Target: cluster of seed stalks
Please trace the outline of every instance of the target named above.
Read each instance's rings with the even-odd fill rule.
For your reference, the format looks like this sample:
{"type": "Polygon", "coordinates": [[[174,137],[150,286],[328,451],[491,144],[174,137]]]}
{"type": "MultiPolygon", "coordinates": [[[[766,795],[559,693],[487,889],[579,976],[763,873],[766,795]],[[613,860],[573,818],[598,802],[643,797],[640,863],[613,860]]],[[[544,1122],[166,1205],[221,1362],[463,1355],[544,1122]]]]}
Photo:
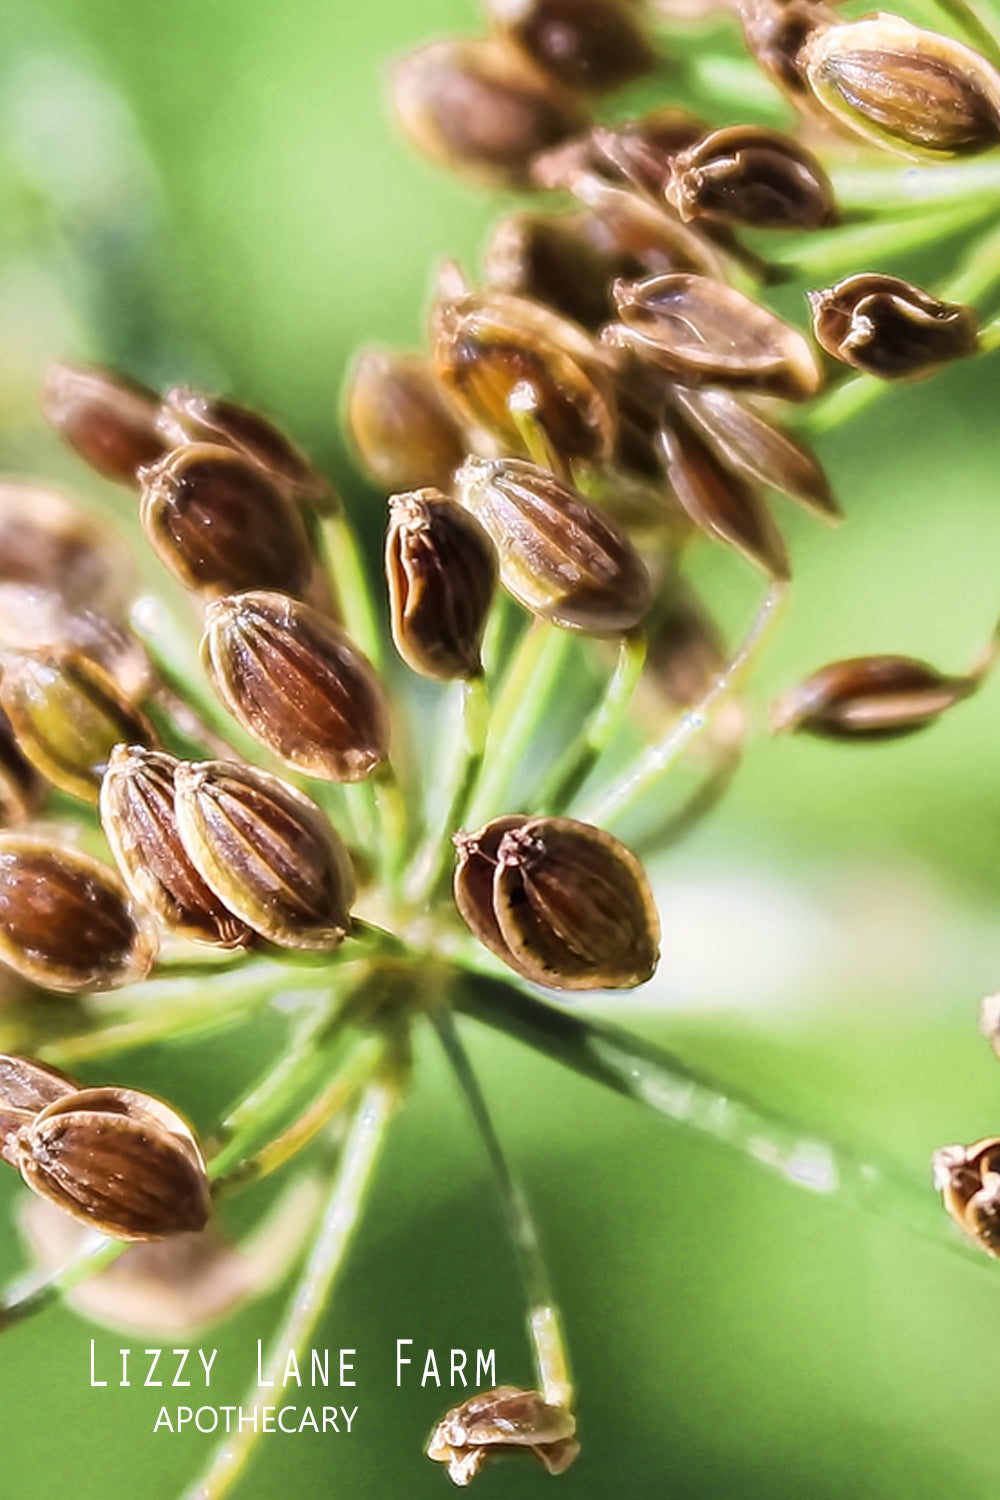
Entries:
{"type": "MultiPolygon", "coordinates": [[[[184,647],[190,625],[147,598],[134,609],[121,540],[60,495],[25,483],[0,486],[0,956],[19,995],[43,1017],[46,991],[78,998],[118,990],[117,1012],[85,997],[38,1030],[37,1056],[0,1056],[0,1155],[58,1215],[36,1226],[41,1252],[68,1215],[103,1236],[2,1309],[8,1323],[77,1287],[86,1272],[119,1277],[148,1328],[183,1270],[192,1320],[224,1310],[200,1294],[210,1266],[238,1296],[237,1256],[209,1224],[213,1198],[276,1171],[316,1142],[335,1141],[328,1200],[279,1345],[306,1337],[331,1285],[409,1067],[411,1027],[426,1015],[437,1030],[490,1153],[525,1283],[539,1390],[498,1386],[448,1413],[427,1448],[464,1485],[490,1456],[524,1450],[558,1473],[577,1455],[570,1380],[555,1306],[528,1208],[503,1156],[454,1019],[463,1010],[618,1090],[705,1129],[710,1087],[641,1039],[555,1006],[531,990],[623,990],[648,980],[658,963],[659,916],[639,857],[603,826],[638,807],[650,848],[667,836],[649,795],[698,736],[703,780],[689,812],[706,808],[739,759],[743,716],[723,709],[789,582],[789,554],[765,498],[778,491],[830,521],[841,513],[818,459],[779,413],[813,399],[838,363],[856,370],[806,416],[821,432],[899,378],[917,378],[997,342],[966,300],[988,294],[996,272],[980,241],[946,296],[864,268],[809,294],[814,342],[759,300],[777,271],[766,232],[825,234],[849,256],[861,215],[832,185],[873,144],[926,164],[974,155],[1000,145],[1000,80],[991,61],[963,43],[884,15],[849,22],[814,0],[744,0],[737,13],[751,54],[798,110],[797,136],[747,124],[714,128],[674,102],[613,126],[594,121],[600,96],[658,70],[655,15],[636,0],[489,0],[490,36],[436,42],[396,66],[394,104],[408,135],[431,156],[487,185],[563,196],[501,219],[485,250],[480,288],[449,263],[437,279],[426,355],[373,350],[360,355],[348,383],[347,425],[363,465],[389,495],[385,570],[392,643],[412,674],[458,685],[450,764],[420,768],[404,674],[387,656],[379,608],[335,489],[270,421],[232,402],[178,386],[161,395],[104,370],[53,366],[42,397],[46,415],[92,469],[138,492],[142,532],[192,602],[209,689],[184,647]],[[129,1088],[81,1086],[58,1066],[213,1020],[234,1026],[294,983],[309,1000],[284,1056],[217,1125],[204,1149],[170,1105],[129,1088]],[[743,644],[729,657],[680,568],[700,532],[731,548],[767,575],[767,594],[743,644]],[[52,833],[72,798],[82,844],[109,849],[117,869],[52,833]],[[555,743],[546,716],[562,695],[577,718],[555,743]],[[683,1077],[685,1096],[646,1086],[683,1077]]],[[[828,664],[774,706],[773,727],[863,741],[915,732],[975,689],[992,661],[993,645],[967,675],[949,676],[910,658],[880,656],[828,664]]],[[[981,1246],[1000,1254],[1000,1148],[994,1139],[938,1155],[947,1209],[981,1246]]],[[[218,1456],[196,1493],[218,1497],[235,1481],[253,1440],[242,1436],[218,1456]]],[[[897,222],[901,244],[934,237],[933,213],[897,222]]],[[[997,47],[973,12],[950,0],[972,38],[995,58],[997,47]]]]}

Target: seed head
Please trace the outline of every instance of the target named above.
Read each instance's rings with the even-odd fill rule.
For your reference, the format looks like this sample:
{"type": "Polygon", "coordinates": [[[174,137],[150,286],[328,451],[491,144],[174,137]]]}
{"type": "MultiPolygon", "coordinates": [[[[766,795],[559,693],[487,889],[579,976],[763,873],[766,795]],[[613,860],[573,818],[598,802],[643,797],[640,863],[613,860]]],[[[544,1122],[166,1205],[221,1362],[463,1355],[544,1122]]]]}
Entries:
{"type": "Polygon", "coordinates": [[[826,290],[809,293],[816,341],[835,358],[865,372],[886,379],[924,378],[946,362],[976,353],[978,339],[978,319],[972,307],[939,300],[915,285],[890,275],[863,273],[849,277],[826,290]]]}

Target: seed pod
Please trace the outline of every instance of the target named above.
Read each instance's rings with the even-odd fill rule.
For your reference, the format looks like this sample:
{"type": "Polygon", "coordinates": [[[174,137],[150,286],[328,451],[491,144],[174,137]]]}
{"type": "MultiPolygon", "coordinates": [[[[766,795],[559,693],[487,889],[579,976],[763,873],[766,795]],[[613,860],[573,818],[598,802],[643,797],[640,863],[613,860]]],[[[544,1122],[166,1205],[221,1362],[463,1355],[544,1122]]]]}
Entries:
{"type": "Polygon", "coordinates": [[[439,299],[431,318],[432,359],[435,373],[465,420],[489,433],[514,453],[528,452],[514,409],[521,395],[529,394],[534,419],[554,449],[567,463],[575,458],[594,463],[608,458],[614,449],[615,427],[612,388],[590,340],[578,326],[527,299],[489,291],[439,299]]]}
{"type": "Polygon", "coordinates": [[[21,751],[36,769],[61,790],[90,802],[97,802],[102,777],[113,745],[125,741],[151,746],[157,741],[151,723],[126,697],[103,668],[77,652],[52,650],[27,653],[5,653],[0,660],[0,706],[8,717],[21,751]]]}
{"type": "Polygon", "coordinates": [[[313,608],[278,592],[253,591],[213,601],[206,608],[202,655],[205,668],[221,700],[246,731],[287,765],[321,779],[342,782],[363,780],[387,757],[391,717],[386,695],[369,661],[334,622],[313,608]]]}
{"type": "Polygon", "coordinates": [[[831,183],[816,157],[785,134],[755,126],[737,126],[715,131],[674,158],[672,174],[666,190],[668,198],[684,221],[705,217],[721,223],[754,228],[816,229],[835,223],[836,213],[831,183]]]}
{"type": "Polygon", "coordinates": [[[580,1448],[574,1436],[576,1427],[574,1416],[563,1407],[547,1404],[539,1392],[504,1386],[473,1396],[448,1412],[432,1433],[427,1446],[428,1458],[449,1464],[449,1476],[457,1486],[468,1485],[489,1457],[518,1452],[531,1452],[552,1475],[564,1472],[576,1458],[580,1448]]]}
{"type": "Polygon", "coordinates": [[[76,1091],[78,1085],[61,1071],[33,1059],[0,1053],[0,1156],[12,1166],[17,1166],[16,1135],[22,1127],[30,1124],[38,1112],[54,1101],[76,1091]]]}
{"type": "Polygon", "coordinates": [[[724,279],[724,263],[716,248],[696,229],[686,226],[666,210],[626,189],[604,181],[598,176],[588,174],[577,177],[572,186],[573,195],[592,210],[591,234],[595,244],[617,264],[609,279],[608,298],[613,307],[612,288],[614,280],[691,271],[700,276],[724,279]]]}
{"type": "Polygon", "coordinates": [[[499,41],[482,39],[449,39],[432,43],[408,55],[394,66],[391,92],[397,117],[414,144],[434,160],[488,187],[529,187],[531,160],[540,152],[584,128],[587,116],[576,98],[499,41]]]}
{"type": "Polygon", "coordinates": [[[199,875],[180,839],[174,808],[174,774],[180,762],[166,754],[120,743],[112,752],[100,793],[101,822],[114,859],[133,897],[156,915],[167,928],[193,940],[226,949],[246,947],[255,939],[249,927],[230,912],[199,875]]]}
{"type": "Polygon", "coordinates": [[[233,448],[252,460],[274,480],[282,484],[297,503],[327,508],[335,498],[329,481],[317,471],[286,435],[265,417],[228,399],[203,393],[186,386],[174,386],[166,392],[156,423],[171,448],[188,443],[217,444],[233,448]]]}
{"type": "Polygon", "coordinates": [[[802,55],[804,45],[812,35],[838,22],[837,11],[817,0],[738,0],[737,10],[748,49],[756,61],[784,93],[800,107],[813,101],[806,77],[802,55]]]}
{"type": "Polygon", "coordinates": [[[105,1234],[128,1241],[160,1239],[172,1234],[203,1229],[210,1215],[208,1177],[196,1139],[187,1123],[160,1099],[123,1087],[76,1090],[46,1106],[17,1136],[18,1167],[27,1186],[38,1195],[105,1234]]]}
{"type": "Polygon", "coordinates": [[[476,937],[510,967],[529,981],[557,989],[579,990],[631,988],[649,979],[658,962],[659,921],[650,887],[640,863],[623,844],[602,830],[567,818],[507,817],[495,820],[476,833],[455,835],[459,858],[455,879],[455,898],[460,912],[476,937]]]}
{"type": "Polygon", "coordinates": [[[46,788],[43,780],[21,751],[9,719],[0,708],[0,827],[25,822],[37,811],[45,797],[46,788]]]}
{"type": "Polygon", "coordinates": [[[56,491],[32,485],[0,482],[0,630],[6,640],[9,626],[16,630],[20,613],[40,594],[57,599],[69,611],[91,609],[117,618],[125,608],[131,595],[133,574],[127,547],[115,533],[84,512],[77,504],[56,491]]]}
{"type": "Polygon", "coordinates": [[[160,459],[167,446],[155,425],[160,402],[156,393],[139,384],[100,368],[81,368],[54,361],[46,370],[41,398],[42,413],[68,443],[94,469],[105,477],[138,488],[137,469],[160,459]]]}
{"type": "Polygon", "coordinates": [[[532,178],[536,185],[547,190],[574,190],[574,182],[580,175],[596,175],[612,182],[624,183],[655,200],[660,198],[671,174],[673,155],[698,141],[709,128],[705,122],[682,108],[665,106],[614,126],[596,125],[579,137],[540,155],[532,165],[532,178]]]}
{"type": "Polygon", "coordinates": [[[849,277],[826,290],[808,293],[816,341],[834,358],[882,379],[926,378],[945,362],[975,354],[978,342],[978,320],[974,309],[965,305],[940,301],[913,284],[889,275],[862,273],[849,277]]]}
{"type": "Polygon", "coordinates": [[[986,1138],[968,1147],[958,1145],[941,1148],[933,1156],[934,1187],[942,1193],[945,1208],[956,1224],[989,1255],[1000,1258],[1000,1138],[986,1138]]]}
{"type": "Polygon", "coordinates": [[[29,981],[44,988],[70,994],[113,989],[145,978],[158,952],[156,936],[149,918],[131,903],[117,877],[103,864],[73,849],[57,846],[40,837],[0,832],[0,961],[29,981]]]}
{"type": "Polygon", "coordinates": [[[827,520],[840,519],[841,513],[826,476],[814,455],[783,428],[759,415],[746,401],[725,390],[710,388],[690,388],[672,385],[669,399],[697,429],[715,455],[737,474],[788,496],[827,520]]]}
{"type": "Polygon", "coordinates": [[[635,627],[647,609],[652,592],[648,572],[626,533],[577,493],[546,470],[520,460],[485,460],[469,457],[456,476],[457,497],[482,525],[497,548],[501,581],[518,602],[539,617],[566,628],[598,635],[626,632],[635,627]]]}
{"type": "Polygon", "coordinates": [[[979,684],[979,677],[946,677],[924,662],[904,657],[887,655],[848,659],[827,665],[781,697],[770,711],[772,732],[798,731],[833,740],[882,740],[903,737],[930,725],[946,710],[971,694],[979,684]]]}
{"type": "Polygon", "coordinates": [[[309,543],[300,514],[284,489],[248,458],[223,445],[195,443],[172,450],[160,462],[142,471],[141,521],[149,541],[169,570],[185,587],[210,596],[256,587],[276,588],[299,595],[309,582],[312,564],[309,543]]]}
{"type": "Polygon", "coordinates": [[[657,60],[638,9],[627,0],[487,0],[487,12],[500,34],[543,71],[570,90],[598,94],[614,90],[650,72],[657,60]]]}
{"type": "Polygon", "coordinates": [[[786,579],[790,576],[788,556],[781,536],[766,506],[754,489],[745,479],[723,467],[700,437],[682,423],[670,421],[661,429],[660,440],[665,469],[674,495],[685,513],[700,529],[733,547],[774,579],[786,579]]]}
{"type": "Polygon", "coordinates": [[[842,124],[871,140],[915,158],[977,154],[1000,142],[1000,76],[981,55],[952,38],[919,28],[897,16],[881,14],[858,21],[834,25],[811,36],[801,54],[808,82],[818,101],[842,124]]]}
{"type": "Polygon", "coordinates": [[[609,283],[624,270],[619,260],[602,252],[590,237],[598,223],[587,215],[525,212],[501,218],[488,242],[483,255],[484,274],[490,286],[505,293],[531,298],[592,332],[614,315],[609,283]]]}
{"type": "Polygon", "coordinates": [[[689,385],[711,384],[765,391],[795,400],[809,399],[820,388],[821,372],[810,347],[800,333],[736,289],[703,276],[676,274],[652,278],[635,284],[616,284],[613,293],[621,322],[604,330],[608,342],[629,347],[689,385]]]}
{"type": "Polygon", "coordinates": [[[346,421],[352,439],[366,468],[389,492],[430,485],[446,489],[466,450],[460,423],[449,408],[424,356],[369,349],[360,354],[351,374],[346,403],[346,421]]]}
{"type": "Polygon", "coordinates": [[[402,658],[419,675],[443,680],[481,676],[481,643],[497,584],[497,559],[491,540],[477,520],[437,490],[425,489],[389,498],[390,521],[386,540],[385,561],[393,639],[402,658]]]}
{"type": "Polygon", "coordinates": [[[325,816],[314,803],[278,777],[236,762],[181,763],[175,772],[175,813],[184,848],[202,878],[226,906],[264,938],[284,948],[327,951],[338,946],[350,929],[350,908],[356,891],[348,852],[325,816]]]}

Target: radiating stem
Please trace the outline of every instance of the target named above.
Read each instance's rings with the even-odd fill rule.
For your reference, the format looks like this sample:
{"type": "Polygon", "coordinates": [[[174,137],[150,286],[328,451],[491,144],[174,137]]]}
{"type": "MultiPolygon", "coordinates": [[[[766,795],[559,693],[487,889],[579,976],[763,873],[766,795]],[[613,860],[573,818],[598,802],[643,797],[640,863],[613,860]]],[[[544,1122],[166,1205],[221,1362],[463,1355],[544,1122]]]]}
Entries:
{"type": "Polygon", "coordinates": [[[626,772],[600,794],[580,815],[586,821],[606,826],[647,792],[705,728],[711,711],[722,698],[736,687],[742,675],[749,666],[771,626],[787,593],[787,583],[778,581],[771,585],[742,643],[723,671],[696,705],[684,713],[675,725],[657,742],[646,749],[626,772]]]}
{"type": "Polygon", "coordinates": [[[788,252],[788,256],[779,263],[789,274],[809,278],[837,278],[870,264],[874,259],[926,246],[957,233],[996,213],[996,205],[990,200],[974,199],[955,206],[947,206],[899,219],[884,220],[852,226],[843,226],[816,234],[788,252]]]}
{"type": "Polygon", "coordinates": [[[385,762],[369,779],[379,820],[381,855],[380,862],[391,895],[396,895],[406,863],[409,846],[409,823],[406,801],[394,770],[389,762],[385,762]]]}
{"type": "Polygon", "coordinates": [[[534,1219],[522,1187],[514,1177],[494,1127],[482,1092],[450,1010],[442,1007],[432,1012],[432,1021],[464,1095],[489,1157],[508,1232],[518,1263],[527,1303],[527,1323],[535,1360],[539,1386],[548,1404],[568,1408],[572,1405],[573,1393],[559,1314],[534,1219]]]}
{"type": "MultiPolygon", "coordinates": [[[[345,1143],[326,1208],[309,1259],[269,1351],[263,1373],[264,1382],[273,1387],[282,1379],[289,1350],[304,1347],[324,1312],[353,1235],[399,1095],[398,1083],[387,1079],[374,1082],[365,1090],[345,1143]]],[[[262,1408],[271,1401],[266,1390],[253,1385],[247,1393],[247,1406],[239,1411],[254,1420],[240,1423],[238,1432],[229,1434],[216,1451],[206,1472],[185,1492],[184,1500],[219,1500],[230,1491],[248,1463],[262,1429],[262,1408]]]]}
{"type": "Polygon", "coordinates": [[[75,1251],[67,1262],[55,1271],[16,1280],[0,1301],[0,1331],[46,1309],[83,1281],[105,1269],[130,1248],[129,1244],[94,1233],[86,1239],[83,1246],[75,1251]]]}
{"type": "Polygon", "coordinates": [[[1000,160],[992,156],[979,159],[947,162],[940,164],[876,165],[874,161],[848,164],[827,163],[837,202],[845,209],[870,208],[878,212],[902,208],[908,204],[924,204],[965,199],[995,203],[1000,192],[1000,160]]]}
{"type": "Polygon", "coordinates": [[[594,712],[546,780],[534,804],[537,811],[544,814],[559,814],[572,800],[589,775],[625,720],[632,697],[645,663],[647,644],[645,635],[633,634],[622,638],[615,667],[605,692],[594,712]]]}
{"type": "Polygon", "coordinates": [[[353,529],[346,515],[340,510],[320,518],[320,534],[327,567],[343,617],[345,629],[378,671],[383,664],[383,638],[378,615],[369,585],[365,564],[353,529]]]}
{"type": "Polygon", "coordinates": [[[461,741],[458,754],[453,758],[443,815],[414,860],[407,895],[417,905],[430,904],[444,882],[453,860],[451,836],[462,824],[463,817],[482,765],[490,723],[490,701],[484,678],[480,677],[458,684],[461,695],[461,741]]]}
{"type": "Polygon", "coordinates": [[[998,40],[996,19],[972,0],[936,0],[936,4],[942,13],[951,20],[972,46],[977,49],[995,65],[1000,64],[1000,44],[998,40]]]}

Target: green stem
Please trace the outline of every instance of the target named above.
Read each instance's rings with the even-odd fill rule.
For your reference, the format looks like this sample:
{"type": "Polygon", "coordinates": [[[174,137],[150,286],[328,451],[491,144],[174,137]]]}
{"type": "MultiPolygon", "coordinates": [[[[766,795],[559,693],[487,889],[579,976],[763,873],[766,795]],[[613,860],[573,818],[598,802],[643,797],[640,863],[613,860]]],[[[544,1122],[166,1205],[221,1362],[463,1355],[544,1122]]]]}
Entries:
{"type": "Polygon", "coordinates": [[[645,664],[647,645],[645,636],[637,634],[622,638],[615,667],[605,693],[593,714],[545,782],[536,802],[537,812],[553,815],[561,813],[570,803],[588,777],[624,722],[635,689],[645,664]]]}
{"type": "Polygon", "coordinates": [[[388,1128],[400,1096],[395,1082],[376,1081],[365,1090],[346,1141],[323,1218],[308,1261],[268,1353],[263,1375],[266,1385],[259,1391],[256,1382],[247,1393],[247,1407],[240,1414],[253,1420],[240,1423],[239,1430],[218,1446],[206,1472],[185,1492],[184,1500],[221,1500],[238,1480],[253,1452],[262,1427],[262,1409],[269,1401],[267,1386],[276,1386],[283,1376],[289,1349],[301,1349],[310,1339],[324,1311],[354,1233],[388,1128]]]}
{"type": "Polygon", "coordinates": [[[995,203],[974,198],[957,206],[947,206],[915,216],[854,226],[845,226],[813,235],[799,247],[792,248],[778,264],[791,275],[807,278],[835,279],[881,258],[924,247],[955,234],[996,213],[995,203]]]}
{"type": "Polygon", "coordinates": [[[1000,50],[994,18],[986,16],[974,0],[936,0],[937,7],[964,35],[971,45],[978,50],[995,65],[1000,64],[1000,50]]]}
{"type": "Polygon", "coordinates": [[[518,1263],[527,1303],[527,1321],[540,1389],[547,1404],[569,1408],[572,1403],[573,1393],[560,1317],[536,1227],[527,1198],[513,1174],[495,1130],[484,1097],[450,1009],[438,1008],[431,1015],[443,1048],[467,1102],[491,1164],[507,1228],[518,1263]]]}
{"type": "Polygon", "coordinates": [[[381,854],[380,863],[392,896],[397,895],[404,868],[406,864],[410,841],[409,824],[406,801],[394,770],[389,762],[385,762],[370,778],[373,798],[379,821],[381,854]]]}
{"type": "Polygon", "coordinates": [[[320,518],[320,534],[327,567],[347,631],[378,672],[383,667],[383,638],[378,615],[369,585],[364,561],[353,529],[346,515],[341,511],[320,518]]]}
{"type": "Polygon", "coordinates": [[[129,1243],[95,1234],[87,1238],[82,1248],[78,1249],[64,1265],[53,1272],[45,1273],[44,1278],[19,1278],[6,1292],[0,1303],[0,1331],[45,1310],[83,1281],[107,1268],[131,1247],[129,1243]]]}
{"type": "Polygon", "coordinates": [[[994,157],[930,165],[918,164],[885,166],[867,163],[844,165],[827,163],[837,202],[845,209],[870,208],[883,213],[891,205],[894,210],[910,205],[921,205],[966,199],[995,203],[1000,192],[1000,160],[994,157]]]}
{"type": "Polygon", "coordinates": [[[438,893],[451,867],[453,856],[451,836],[461,826],[468,802],[482,767],[490,721],[490,701],[484,678],[480,677],[460,683],[462,732],[459,752],[452,762],[443,815],[414,860],[408,888],[409,899],[417,906],[429,905],[438,893]]]}

